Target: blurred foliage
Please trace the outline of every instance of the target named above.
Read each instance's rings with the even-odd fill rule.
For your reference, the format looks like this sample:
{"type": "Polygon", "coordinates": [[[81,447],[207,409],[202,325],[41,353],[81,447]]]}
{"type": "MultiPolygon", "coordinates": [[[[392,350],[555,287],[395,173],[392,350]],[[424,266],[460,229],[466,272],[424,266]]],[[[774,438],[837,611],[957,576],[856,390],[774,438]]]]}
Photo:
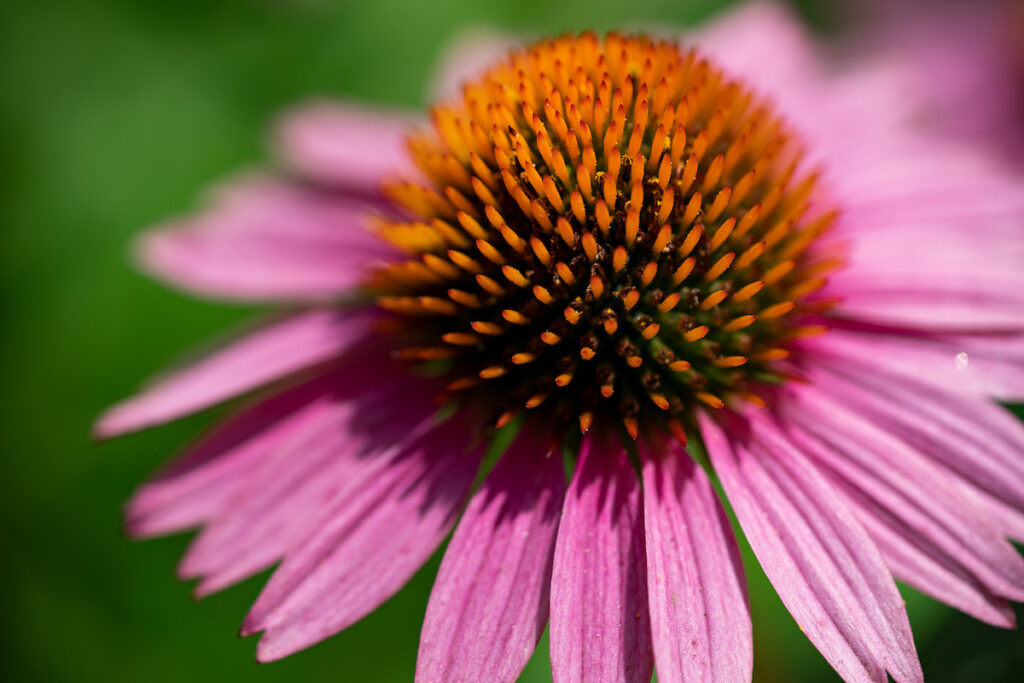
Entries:
{"type": "MultiPolygon", "coordinates": [[[[197,206],[203,188],[233,172],[266,161],[265,130],[275,111],[314,94],[350,96],[411,107],[421,106],[431,69],[447,42],[468,27],[486,25],[530,33],[656,25],[680,28],[720,8],[713,0],[559,0],[318,1],[92,0],[88,3],[55,0],[0,5],[0,255],[0,436],[4,460],[0,488],[3,554],[0,563],[0,679],[7,681],[400,681],[411,680],[421,621],[437,557],[383,608],[344,633],[280,663],[255,665],[254,642],[233,636],[265,575],[200,602],[189,600],[190,586],[173,579],[173,568],[189,540],[186,535],[141,543],[127,540],[120,530],[120,506],[137,484],[210,420],[203,416],[98,447],[87,438],[95,415],[188,347],[252,314],[246,309],[197,302],[149,282],[130,269],[127,244],[140,228],[197,206]]],[[[1024,669],[1024,643],[1019,634],[986,627],[908,591],[907,596],[925,668],[933,681],[1011,680],[1024,669]]],[[[756,642],[757,681],[833,680],[835,676],[795,627],[747,552],[756,642]]],[[[522,680],[550,681],[544,642],[522,680]]],[[[828,26],[829,15],[820,4],[805,0],[815,24],[828,26]]]]}

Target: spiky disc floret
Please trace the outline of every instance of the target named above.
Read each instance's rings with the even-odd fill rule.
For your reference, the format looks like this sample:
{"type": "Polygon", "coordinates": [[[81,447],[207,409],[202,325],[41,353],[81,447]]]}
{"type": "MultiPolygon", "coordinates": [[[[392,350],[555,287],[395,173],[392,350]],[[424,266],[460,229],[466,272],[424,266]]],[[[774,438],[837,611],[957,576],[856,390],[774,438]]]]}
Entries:
{"type": "Polygon", "coordinates": [[[380,307],[394,314],[404,359],[437,363],[451,376],[450,391],[488,401],[499,424],[519,412],[545,406],[550,415],[579,420],[584,430],[599,411],[613,410],[633,435],[648,416],[675,430],[696,405],[719,407],[732,396],[760,403],[758,384],[778,381],[785,375],[777,366],[793,337],[819,331],[798,322],[824,302],[806,299],[823,285],[832,260],[808,257],[808,247],[832,224],[832,213],[807,217],[816,177],[798,175],[800,154],[773,108],[692,51],[646,38],[584,35],[542,42],[515,54],[464,88],[460,101],[433,109],[433,130],[412,137],[409,148],[428,181],[388,184],[389,198],[418,218],[408,221],[378,220],[379,234],[409,254],[409,259],[381,269],[370,283],[380,307]]]}

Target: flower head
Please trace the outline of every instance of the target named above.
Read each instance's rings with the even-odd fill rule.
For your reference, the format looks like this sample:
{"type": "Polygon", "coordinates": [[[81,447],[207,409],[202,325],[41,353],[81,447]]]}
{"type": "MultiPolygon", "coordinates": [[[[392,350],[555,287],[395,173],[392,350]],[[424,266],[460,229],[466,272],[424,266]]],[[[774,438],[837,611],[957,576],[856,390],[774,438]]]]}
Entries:
{"type": "Polygon", "coordinates": [[[738,397],[763,405],[758,385],[783,382],[786,373],[774,363],[789,356],[789,341],[822,328],[798,325],[810,312],[822,312],[832,302],[807,300],[838,262],[812,247],[834,222],[835,213],[809,215],[817,179],[801,167],[797,141],[770,105],[691,50],[642,38],[585,35],[534,44],[467,85],[459,102],[433,110],[434,131],[412,139],[410,148],[429,181],[388,184],[385,192],[417,219],[379,219],[379,234],[411,256],[383,267],[372,279],[379,306],[401,316],[392,327],[404,358],[425,362],[444,361],[454,399],[492,404],[500,427],[519,412],[543,407],[548,418],[579,423],[585,432],[593,421],[620,421],[635,439],[642,424],[668,427],[682,438],[697,403],[722,408],[724,399],[738,397]]]}
{"type": "Polygon", "coordinates": [[[418,680],[514,680],[549,622],[555,680],[647,680],[750,679],[752,663],[751,626],[736,540],[711,478],[717,478],[764,570],[806,635],[847,680],[921,679],[909,623],[892,575],[991,624],[1013,625],[1008,599],[1024,599],[1024,562],[1004,537],[1024,538],[1024,427],[990,399],[1020,397],[1024,382],[1024,254],[1019,248],[1024,216],[1019,179],[945,139],[914,128],[915,102],[884,73],[855,65],[825,76],[819,51],[779,9],[753,4],[697,38],[698,49],[621,34],[567,36],[514,51],[470,81],[396,152],[406,122],[322,105],[288,119],[281,134],[294,179],[254,179],[232,187],[200,218],[150,234],[142,258],[159,276],[194,290],[233,298],[299,301],[306,306],[222,348],[111,410],[98,426],[105,436],[156,424],[248,392],[254,397],[133,498],[128,526],[144,535],[203,525],[180,568],[206,594],[281,562],[244,621],[242,633],[262,632],[259,659],[281,658],[353,624],[398,590],[454,527],[423,621],[418,680]],[[481,469],[484,449],[501,427],[518,431],[504,453],[481,469]]]}

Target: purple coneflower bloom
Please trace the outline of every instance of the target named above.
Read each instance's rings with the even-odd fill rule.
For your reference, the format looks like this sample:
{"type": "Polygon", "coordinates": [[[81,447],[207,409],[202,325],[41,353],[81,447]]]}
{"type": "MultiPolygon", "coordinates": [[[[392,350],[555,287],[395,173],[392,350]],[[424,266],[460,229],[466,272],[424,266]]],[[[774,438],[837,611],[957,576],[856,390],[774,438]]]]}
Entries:
{"type": "Polygon", "coordinates": [[[1010,600],[1024,599],[1024,562],[1006,538],[1024,539],[1024,426],[994,401],[1024,398],[1024,197],[1020,178],[948,138],[915,128],[917,102],[874,62],[824,70],[821,51],[785,13],[766,4],[740,10],[682,45],[620,35],[564,37],[523,48],[476,75],[409,138],[406,118],[342,105],[319,104],[285,118],[279,139],[288,175],[247,179],[220,192],[206,212],[145,236],[141,261],[162,280],[210,296],[298,304],[298,309],[154,384],[104,415],[97,430],[106,437],[162,423],[247,393],[252,398],[137,493],[127,508],[130,531],[145,536],[203,526],[179,569],[205,595],[280,562],[243,623],[243,634],[261,632],[258,659],[276,660],[348,627],[393,595],[454,529],[427,607],[416,673],[420,681],[515,680],[549,622],[554,679],[647,681],[656,667],[659,680],[748,680],[752,665],[751,624],[737,543],[711,477],[717,479],[761,565],[803,631],[844,679],[915,681],[923,677],[896,578],[988,623],[1012,627],[1010,600]],[[498,426],[519,431],[496,463],[482,455],[498,426]]]}

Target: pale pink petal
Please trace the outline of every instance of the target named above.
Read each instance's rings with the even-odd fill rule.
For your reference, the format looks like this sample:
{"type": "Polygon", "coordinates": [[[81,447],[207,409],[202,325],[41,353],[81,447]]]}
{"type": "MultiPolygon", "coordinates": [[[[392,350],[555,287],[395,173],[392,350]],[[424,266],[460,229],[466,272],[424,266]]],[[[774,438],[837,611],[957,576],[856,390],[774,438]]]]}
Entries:
{"type": "Polygon", "coordinates": [[[734,417],[728,420],[728,436],[714,420],[701,415],[701,430],[714,466],[741,525],[767,576],[802,630],[846,681],[884,681],[887,670],[897,682],[923,680],[903,602],[878,550],[851,513],[804,455],[780,432],[771,417],[756,414],[753,425],[734,417]]]}
{"type": "MultiPolygon", "coordinates": [[[[868,224],[884,226],[884,231],[860,231],[849,240],[844,255],[846,266],[832,276],[824,295],[839,295],[843,299],[836,315],[875,323],[933,331],[993,331],[1020,332],[1024,327],[1024,209],[988,219],[998,225],[1014,225],[1018,228],[1016,236],[987,234],[982,225],[968,218],[953,224],[936,220],[923,222],[877,217],[868,224]]],[[[947,201],[948,210],[953,214],[957,207],[947,201]]]]}
{"type": "MultiPolygon", "coordinates": [[[[850,206],[859,210],[886,201],[893,208],[917,203],[925,215],[950,216],[939,207],[921,205],[921,200],[928,198],[943,199],[938,193],[944,190],[950,193],[953,208],[976,212],[999,207],[1004,200],[1011,207],[1020,207],[1020,195],[1012,193],[1013,177],[1018,173],[1009,164],[998,162],[978,148],[949,137],[939,139],[925,129],[899,125],[890,130],[872,132],[886,136],[882,144],[862,145],[850,149],[844,158],[829,158],[829,165],[841,170],[831,179],[843,192],[850,206]],[[964,200],[971,191],[985,191],[970,202],[964,200]],[[956,164],[957,174],[948,173],[947,164],[956,164]]],[[[876,226],[866,225],[865,230],[877,229],[876,226]]]]}
{"type": "Polygon", "coordinates": [[[331,398],[331,407],[314,426],[282,444],[242,479],[235,493],[191,545],[178,570],[185,577],[203,577],[196,591],[201,596],[232,584],[273,564],[314,531],[323,510],[337,505],[379,470],[374,460],[384,458],[396,444],[428,427],[436,408],[432,400],[438,388],[401,374],[387,373],[387,360],[370,359],[336,377],[341,386],[331,398]]]}
{"type": "MultiPolygon", "coordinates": [[[[941,338],[942,342],[952,348],[958,355],[954,362],[959,374],[970,378],[964,383],[971,385],[982,383],[986,386],[986,392],[1004,402],[1019,403],[1024,402],[1024,333],[996,335],[976,334],[952,335],[941,338]]],[[[953,389],[960,388],[954,384],[953,389]]]]}
{"type": "Polygon", "coordinates": [[[809,368],[817,382],[828,382],[830,390],[846,404],[856,409],[953,474],[977,496],[991,513],[995,513],[1003,532],[1020,539],[1024,533],[1024,450],[1024,425],[1004,408],[973,395],[941,390],[930,384],[905,375],[889,374],[865,361],[848,358],[836,359],[821,356],[816,358],[821,371],[809,368]]]}
{"type": "Polygon", "coordinates": [[[808,353],[825,353],[861,361],[892,373],[935,384],[948,391],[978,394],[1007,401],[1024,400],[1024,336],[916,336],[896,333],[890,330],[854,330],[832,329],[829,334],[803,341],[800,346],[808,353]]]}
{"type": "Polygon", "coordinates": [[[276,142],[282,162],[302,177],[338,190],[371,195],[379,194],[382,179],[410,172],[412,167],[406,145],[406,138],[413,128],[424,123],[421,117],[410,113],[348,101],[321,100],[297,107],[283,116],[277,128],[276,142]]]}
{"type": "Polygon", "coordinates": [[[109,437],[164,423],[204,409],[299,371],[338,357],[368,333],[369,313],[353,310],[318,310],[293,315],[255,331],[212,352],[181,370],[172,372],[157,380],[138,394],[110,408],[98,421],[94,431],[101,437],[109,437]]]}
{"type": "Polygon", "coordinates": [[[505,60],[511,50],[521,45],[521,41],[511,34],[481,27],[465,30],[459,34],[447,46],[435,68],[435,76],[428,92],[430,101],[452,101],[460,95],[464,84],[479,77],[483,72],[505,60]]]}
{"type": "Polygon", "coordinates": [[[154,277],[197,295],[244,301],[325,301],[352,294],[377,264],[397,259],[397,252],[367,230],[366,217],[372,207],[366,202],[265,178],[242,180],[217,194],[211,207],[198,214],[145,233],[138,243],[138,261],[154,277]]]}
{"type": "Polygon", "coordinates": [[[935,139],[908,131],[900,141],[885,145],[867,145],[829,160],[833,171],[831,182],[842,212],[833,234],[845,242],[844,267],[832,274],[823,295],[840,297],[842,302],[835,315],[857,321],[925,332],[1020,332],[1024,327],[1024,194],[1020,189],[1024,180],[1016,170],[1002,167],[976,150],[947,141],[937,145],[935,139]]]}
{"type": "Polygon", "coordinates": [[[240,409],[136,492],[127,505],[126,526],[133,535],[156,535],[182,530],[212,519],[234,495],[249,474],[287,442],[310,429],[329,409],[330,397],[341,378],[336,373],[330,373],[240,409]]]}
{"type": "Polygon", "coordinates": [[[742,563],[729,521],[705,473],[682,448],[673,442],[651,443],[639,443],[643,469],[648,593],[656,668],[659,682],[690,681],[749,681],[752,674],[753,644],[742,563]]]}
{"type": "Polygon", "coordinates": [[[845,298],[836,313],[855,320],[943,332],[981,331],[986,332],[1018,331],[1022,329],[1021,318],[1022,303],[1017,296],[995,298],[984,294],[966,290],[955,292],[928,291],[895,288],[859,294],[845,298]]]}
{"type": "MultiPolygon", "coordinates": [[[[1019,236],[1024,228],[1008,218],[1019,217],[1024,209],[1024,197],[1020,196],[1020,171],[995,163],[975,148],[949,141],[939,146],[933,138],[907,131],[891,143],[892,149],[864,148],[851,153],[836,161],[839,170],[829,180],[841,191],[843,212],[853,230],[871,235],[884,247],[886,236],[893,236],[890,226],[905,227],[919,239],[965,239],[971,235],[1002,236],[1019,236]],[[957,167],[958,173],[952,176],[946,170],[951,164],[957,167]],[[937,225],[946,229],[935,231],[937,225]]],[[[876,255],[893,258],[900,254],[877,249],[876,255]]],[[[904,253],[904,258],[913,258],[915,253],[904,253]]],[[[996,251],[989,255],[998,258],[1002,252],[996,251]]]]}
{"type": "Polygon", "coordinates": [[[1005,598],[1024,599],[1024,560],[974,505],[963,494],[959,481],[901,440],[845,406],[828,393],[829,384],[816,382],[793,389],[794,404],[784,404],[790,435],[844,495],[867,530],[878,543],[888,564],[894,556],[900,565],[928,569],[922,573],[897,573],[897,577],[975,616],[1005,626],[1007,617],[1005,598]]]}
{"type": "Polygon", "coordinates": [[[876,63],[866,60],[848,65],[842,70],[828,69],[827,50],[807,31],[803,22],[784,3],[757,0],[740,4],[700,29],[690,38],[702,51],[724,68],[729,76],[741,78],[758,93],[768,97],[808,143],[808,163],[833,162],[869,142],[872,149],[886,147],[880,135],[889,133],[916,110],[916,100],[903,89],[891,63],[876,63]],[[886,102],[886,107],[878,107],[877,102],[886,102]],[[863,125],[868,117],[872,125],[863,125]]]}
{"type": "Polygon", "coordinates": [[[649,681],[653,666],[650,626],[646,590],[647,578],[641,493],[640,484],[623,446],[613,434],[596,435],[593,431],[586,435],[565,501],[556,544],[551,590],[550,644],[552,669],[556,683],[583,681],[649,681]]]}
{"type": "Polygon", "coordinates": [[[734,75],[748,78],[749,82],[760,89],[785,92],[790,85],[798,84],[801,88],[814,74],[821,55],[799,18],[781,3],[758,0],[744,3],[719,15],[692,36],[693,40],[710,58],[734,75]]]}
{"type": "Polygon", "coordinates": [[[418,654],[416,680],[424,682],[485,681],[515,681],[529,659],[547,623],[553,551],[566,484],[561,453],[545,430],[537,430],[528,425],[508,450],[471,501],[447,549],[428,603],[418,654]]]}
{"type": "Polygon", "coordinates": [[[464,416],[456,416],[388,455],[370,458],[377,472],[334,506],[324,510],[313,534],[297,545],[270,579],[245,620],[243,634],[264,630],[257,655],[260,662],[278,659],[309,646],[353,624],[394,594],[430,556],[451,528],[473,480],[480,458],[480,449],[466,450],[466,440],[472,429],[464,416]]]}

